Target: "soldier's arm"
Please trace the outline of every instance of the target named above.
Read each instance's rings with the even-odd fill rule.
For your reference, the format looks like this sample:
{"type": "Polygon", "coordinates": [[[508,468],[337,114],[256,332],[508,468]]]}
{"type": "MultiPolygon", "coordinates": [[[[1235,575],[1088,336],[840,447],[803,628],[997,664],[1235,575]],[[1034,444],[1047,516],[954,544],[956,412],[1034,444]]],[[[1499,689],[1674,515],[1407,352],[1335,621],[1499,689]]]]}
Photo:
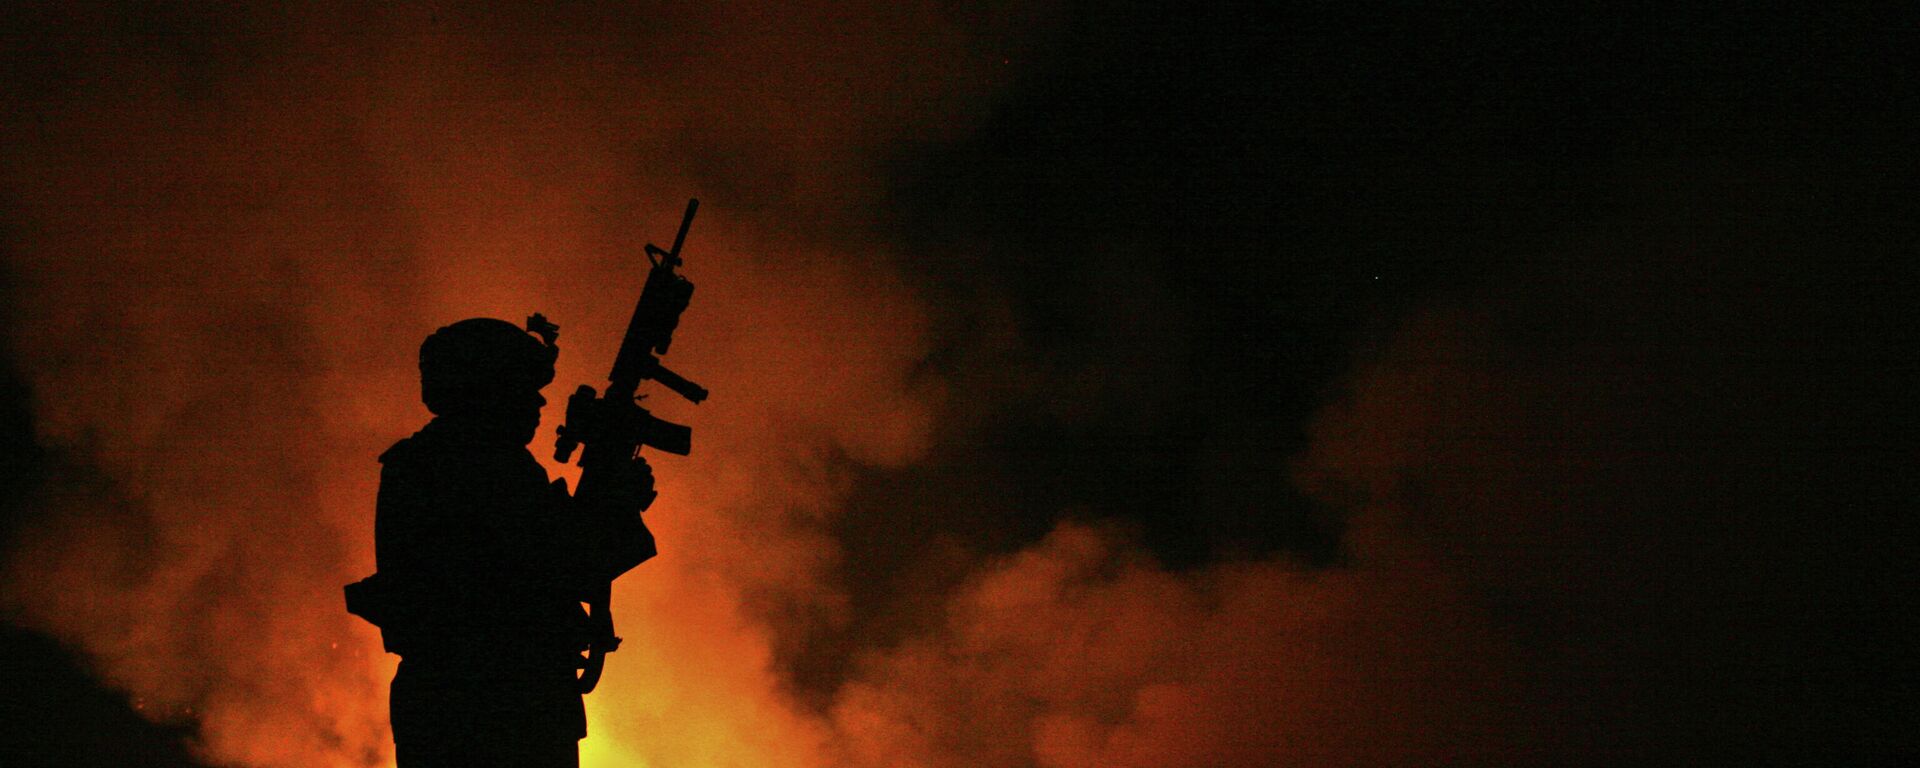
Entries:
{"type": "Polygon", "coordinates": [[[570,594],[586,594],[603,589],[613,578],[652,554],[652,537],[630,503],[622,516],[619,497],[583,498],[567,494],[563,483],[548,484],[544,471],[530,461],[518,466],[488,467],[489,473],[508,482],[492,489],[472,489],[477,493],[476,504],[493,507],[498,512],[481,517],[488,542],[488,556],[496,572],[532,586],[562,590],[570,594]]]}
{"type": "Polygon", "coordinates": [[[601,467],[614,472],[604,473],[590,493],[575,495],[572,501],[575,515],[587,521],[597,549],[597,563],[608,581],[658,554],[654,538],[640,515],[655,499],[654,482],[650,467],[644,459],[637,457],[621,467],[601,467]]]}
{"type": "Polygon", "coordinates": [[[447,550],[448,541],[438,530],[444,528],[444,499],[437,499],[425,472],[403,460],[384,464],[376,500],[375,541],[377,568],[389,589],[386,595],[392,621],[381,624],[389,649],[398,652],[454,631],[449,622],[453,602],[447,598],[457,590],[456,564],[447,550]]]}

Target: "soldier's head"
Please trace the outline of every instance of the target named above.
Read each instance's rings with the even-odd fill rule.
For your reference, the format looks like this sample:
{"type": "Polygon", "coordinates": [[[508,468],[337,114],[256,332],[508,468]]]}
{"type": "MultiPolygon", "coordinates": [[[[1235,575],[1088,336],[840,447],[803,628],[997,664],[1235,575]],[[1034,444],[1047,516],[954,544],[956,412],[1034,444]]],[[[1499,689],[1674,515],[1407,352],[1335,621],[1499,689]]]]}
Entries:
{"type": "Polygon", "coordinates": [[[430,411],[437,415],[487,419],[511,426],[530,440],[538,425],[540,409],[546,402],[539,391],[553,379],[557,347],[504,320],[475,317],[440,328],[425,340],[419,351],[422,399],[430,411]]]}

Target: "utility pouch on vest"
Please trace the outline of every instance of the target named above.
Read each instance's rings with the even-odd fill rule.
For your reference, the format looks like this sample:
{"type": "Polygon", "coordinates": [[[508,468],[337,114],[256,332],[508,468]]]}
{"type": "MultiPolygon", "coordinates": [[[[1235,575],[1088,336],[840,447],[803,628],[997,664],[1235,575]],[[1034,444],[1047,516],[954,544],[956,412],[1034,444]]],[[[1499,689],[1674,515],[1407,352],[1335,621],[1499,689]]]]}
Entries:
{"type": "Polygon", "coordinates": [[[405,612],[404,602],[390,579],[377,572],[357,582],[345,585],[343,589],[347,611],[351,614],[358,616],[382,630],[383,651],[393,653],[402,653],[395,640],[395,618],[405,612]]]}

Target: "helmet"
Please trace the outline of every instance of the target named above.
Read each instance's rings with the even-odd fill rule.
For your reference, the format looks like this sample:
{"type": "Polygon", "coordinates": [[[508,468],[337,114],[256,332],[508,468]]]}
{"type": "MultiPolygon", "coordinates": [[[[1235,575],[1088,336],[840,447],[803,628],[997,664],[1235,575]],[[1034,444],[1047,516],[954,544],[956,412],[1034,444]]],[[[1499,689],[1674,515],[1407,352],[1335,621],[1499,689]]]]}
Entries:
{"type": "Polygon", "coordinates": [[[472,403],[485,403],[536,392],[554,379],[554,363],[559,349],[548,338],[538,339],[507,321],[489,318],[469,318],[438,329],[425,340],[418,351],[423,400],[429,410],[438,416],[472,403]]]}

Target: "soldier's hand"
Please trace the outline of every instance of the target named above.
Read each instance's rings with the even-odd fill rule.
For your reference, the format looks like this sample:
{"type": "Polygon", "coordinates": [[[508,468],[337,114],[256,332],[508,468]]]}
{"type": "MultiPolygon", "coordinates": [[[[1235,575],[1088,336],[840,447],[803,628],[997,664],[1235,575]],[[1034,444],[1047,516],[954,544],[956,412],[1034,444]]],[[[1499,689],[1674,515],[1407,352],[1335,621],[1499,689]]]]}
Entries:
{"type": "Polygon", "coordinates": [[[607,524],[600,528],[596,545],[604,555],[605,579],[614,578],[657,554],[656,543],[640,512],[648,508],[655,497],[654,478],[650,467],[644,459],[636,457],[629,461],[615,463],[609,468],[615,471],[607,475],[600,509],[608,516],[603,519],[607,524]]]}
{"type": "Polygon", "coordinates": [[[637,456],[629,461],[610,465],[606,468],[614,470],[606,480],[607,502],[613,511],[619,513],[638,512],[646,509],[655,498],[654,479],[650,466],[645,459],[637,456]]]}

